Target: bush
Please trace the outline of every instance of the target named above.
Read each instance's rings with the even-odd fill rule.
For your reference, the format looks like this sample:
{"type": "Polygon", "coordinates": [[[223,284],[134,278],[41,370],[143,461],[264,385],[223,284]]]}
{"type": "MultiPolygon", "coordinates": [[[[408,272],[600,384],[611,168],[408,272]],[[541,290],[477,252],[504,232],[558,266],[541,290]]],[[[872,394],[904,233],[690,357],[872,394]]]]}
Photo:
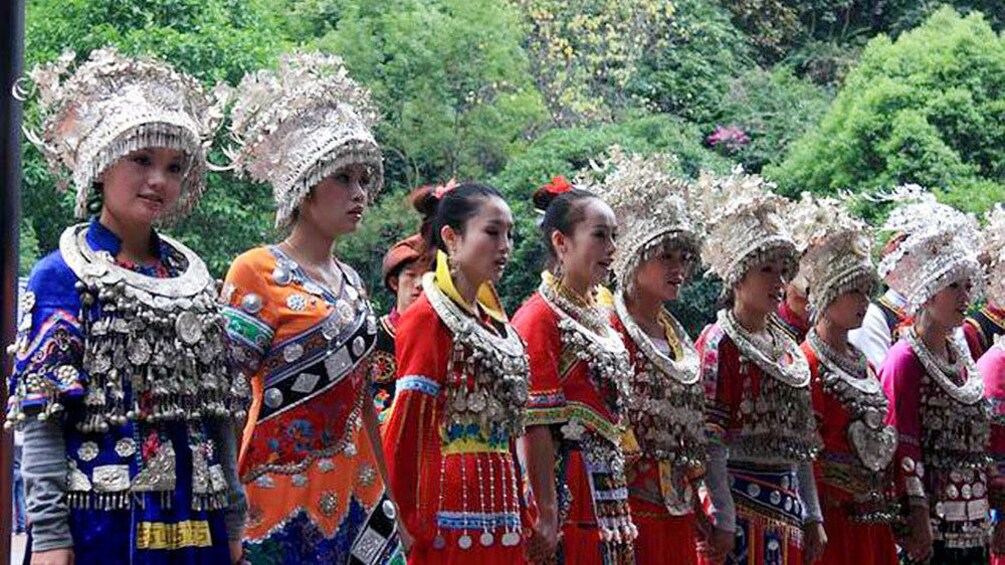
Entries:
{"type": "Polygon", "coordinates": [[[720,106],[722,123],[735,125],[749,137],[749,141],[728,154],[743,164],[748,171],[759,172],[766,165],[781,162],[789,145],[814,126],[819,118],[827,109],[830,98],[825,90],[797,76],[787,67],[777,67],[771,71],[756,69],[747,72],[730,82],[729,89],[720,106]]]}
{"type": "Polygon", "coordinates": [[[705,126],[713,126],[719,115],[718,103],[728,90],[730,80],[750,65],[751,50],[744,34],[734,27],[727,11],[715,3],[702,0],[678,0],[674,14],[673,29],[666,48],[651,51],[639,62],[637,72],[626,88],[636,98],[645,101],[650,109],[673,114],[705,126]]]}
{"type": "Polygon", "coordinates": [[[977,203],[975,190],[1001,194],[1005,162],[1005,128],[1001,121],[1005,104],[1000,97],[1005,85],[1005,45],[980,14],[962,17],[949,7],[937,11],[920,28],[904,34],[894,42],[882,35],[871,41],[864,51],[861,63],[851,74],[818,128],[799,139],[782,165],[766,168],[766,175],[777,180],[784,192],[792,196],[803,190],[828,194],[844,189],[863,191],[889,188],[894,185],[912,182],[943,191],[950,201],[977,203]]]}

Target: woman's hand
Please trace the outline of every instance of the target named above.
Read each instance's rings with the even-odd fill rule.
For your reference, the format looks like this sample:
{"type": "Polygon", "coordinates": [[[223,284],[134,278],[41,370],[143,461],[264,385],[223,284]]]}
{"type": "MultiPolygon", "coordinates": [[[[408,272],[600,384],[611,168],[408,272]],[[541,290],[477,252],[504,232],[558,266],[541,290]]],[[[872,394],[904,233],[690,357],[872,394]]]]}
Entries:
{"type": "Polygon", "coordinates": [[[724,562],[728,554],[734,549],[735,539],[734,532],[723,530],[719,528],[713,528],[711,534],[706,542],[698,545],[708,563],[719,564],[724,562]]]}
{"type": "Polygon", "coordinates": [[[558,530],[556,520],[552,519],[546,519],[542,517],[538,519],[531,529],[531,535],[527,545],[527,551],[529,560],[534,563],[548,563],[555,555],[561,538],[561,534],[558,530]]]}
{"type": "Polygon", "coordinates": [[[919,505],[911,507],[908,519],[908,527],[910,534],[904,539],[902,544],[909,558],[914,561],[925,562],[931,557],[933,549],[933,536],[928,507],[919,505]]]}
{"type": "Polygon", "coordinates": [[[414,543],[414,538],[407,530],[403,522],[399,518],[398,525],[398,529],[399,539],[403,549],[404,554],[408,555],[410,552],[414,543]]]}
{"type": "Polygon", "coordinates": [[[74,561],[74,552],[73,548],[60,548],[39,552],[32,552],[30,565],[73,565],[74,561]]]}
{"type": "Polygon", "coordinates": [[[242,543],[240,540],[231,540],[229,543],[230,560],[233,565],[243,565],[248,562],[244,558],[244,551],[242,543]]]}
{"type": "Polygon", "coordinates": [[[828,539],[822,522],[814,522],[806,526],[805,534],[806,538],[804,557],[804,564],[810,565],[822,558],[828,539]]]}

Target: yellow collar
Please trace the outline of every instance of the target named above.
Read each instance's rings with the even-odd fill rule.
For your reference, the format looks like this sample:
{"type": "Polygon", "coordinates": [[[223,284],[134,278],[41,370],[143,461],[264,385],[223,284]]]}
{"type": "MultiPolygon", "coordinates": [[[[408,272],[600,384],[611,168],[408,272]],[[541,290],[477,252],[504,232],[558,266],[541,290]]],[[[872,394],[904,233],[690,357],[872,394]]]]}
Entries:
{"type": "MultiPolygon", "coordinates": [[[[460,295],[453,282],[446,254],[438,249],[436,257],[435,284],[445,295],[476,318],[478,316],[476,305],[468,303],[460,295]]],[[[476,302],[489,316],[498,321],[505,323],[508,319],[492,283],[485,282],[478,290],[476,297],[476,302]]]]}

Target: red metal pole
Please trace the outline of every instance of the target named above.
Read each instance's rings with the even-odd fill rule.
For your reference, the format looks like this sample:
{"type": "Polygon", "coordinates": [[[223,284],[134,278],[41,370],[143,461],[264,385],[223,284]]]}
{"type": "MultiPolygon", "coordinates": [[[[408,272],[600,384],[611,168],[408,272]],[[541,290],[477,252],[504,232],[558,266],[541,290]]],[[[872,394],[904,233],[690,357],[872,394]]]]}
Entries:
{"type": "MultiPolygon", "coordinates": [[[[14,83],[22,74],[24,39],[24,0],[0,0],[0,184],[0,276],[0,361],[0,413],[4,413],[7,402],[7,378],[11,370],[11,360],[6,352],[6,346],[14,341],[15,329],[20,213],[21,165],[21,105],[11,94],[14,83]]],[[[0,564],[9,563],[11,554],[12,512],[12,436],[8,433],[0,433],[0,564]]]]}

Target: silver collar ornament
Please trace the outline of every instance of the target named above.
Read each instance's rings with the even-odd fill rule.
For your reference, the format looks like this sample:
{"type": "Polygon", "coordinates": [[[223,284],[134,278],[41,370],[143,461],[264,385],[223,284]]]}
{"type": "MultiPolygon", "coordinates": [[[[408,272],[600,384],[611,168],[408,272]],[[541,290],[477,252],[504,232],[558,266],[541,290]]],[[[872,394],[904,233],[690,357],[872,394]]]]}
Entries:
{"type": "Polygon", "coordinates": [[[227,343],[214,280],[209,275],[203,262],[189,248],[170,238],[161,235],[162,241],[180,254],[184,269],[178,276],[170,278],[149,277],[117,265],[109,253],[92,249],[86,240],[87,224],[67,228],[60,239],[60,251],[69,268],[77,275],[82,307],[80,318],[84,325],[85,347],[83,367],[90,377],[84,401],[84,417],[79,426],[83,432],[101,432],[129,421],[198,420],[208,417],[244,417],[251,390],[246,375],[232,373],[227,361],[227,343]],[[145,395],[149,402],[138,402],[145,395]]]}

